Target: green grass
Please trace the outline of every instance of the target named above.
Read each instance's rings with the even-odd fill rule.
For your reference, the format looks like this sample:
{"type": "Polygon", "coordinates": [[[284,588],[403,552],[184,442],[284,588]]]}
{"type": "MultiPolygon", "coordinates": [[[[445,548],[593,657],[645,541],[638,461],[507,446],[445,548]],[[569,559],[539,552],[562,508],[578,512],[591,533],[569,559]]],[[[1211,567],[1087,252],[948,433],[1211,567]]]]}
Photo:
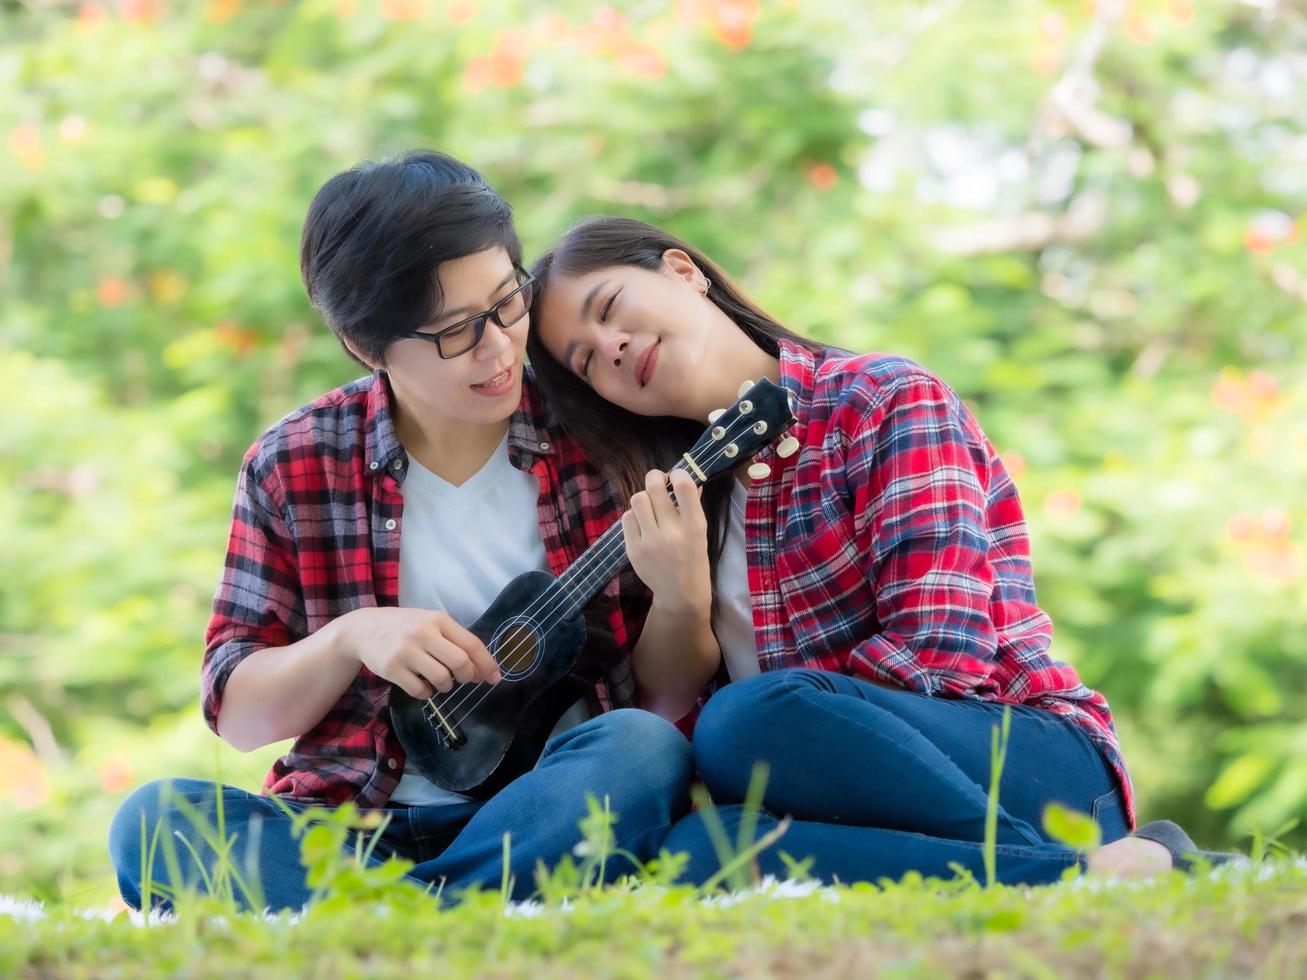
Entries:
{"type": "MultiPolygon", "coordinates": [[[[259,885],[232,861],[233,843],[219,813],[213,826],[193,812],[185,832],[147,836],[146,879],[160,866],[177,881],[177,863],[202,839],[219,857],[205,872],[203,895],[149,886],[178,909],[168,917],[89,918],[63,905],[30,922],[0,915],[0,977],[282,976],[724,976],[756,975],[933,977],[938,975],[1288,977],[1307,975],[1307,860],[1289,854],[1273,835],[1256,838],[1248,864],[1132,882],[1108,882],[1069,875],[1058,885],[1031,888],[988,885],[964,873],[949,881],[911,874],[901,880],[823,888],[807,882],[759,882],[752,858],[762,847],[784,848],[783,828],[754,841],[755,822],[745,820],[736,841],[729,840],[706,795],[698,797],[723,868],[701,888],[674,885],[683,861],[668,852],[613,887],[602,885],[605,864],[617,854],[612,810],[591,797],[575,855],[535,873],[536,902],[510,904],[508,879],[495,890],[439,896],[403,876],[412,864],[398,859],[370,867],[368,859],[384,825],[376,813],[360,815],[353,806],[291,813],[314,898],[303,915],[260,916],[238,912],[238,901],[260,895],[259,885]]],[[[1045,831],[1082,851],[1097,845],[1098,828],[1085,816],[1054,807],[1045,818],[1045,831]]],[[[994,879],[993,820],[1007,740],[1007,724],[995,730],[985,880],[994,879]]],[[[756,806],[762,796],[765,770],[758,769],[746,797],[756,806]]],[[[789,860],[792,873],[802,878],[806,863],[789,860]]]]}
{"type": "Polygon", "coordinates": [[[783,974],[921,976],[1000,973],[1033,976],[1301,976],[1307,968],[1307,863],[1277,859],[1257,867],[1102,886],[1085,880],[1032,889],[906,878],[903,882],[821,889],[801,898],[749,893],[726,902],[705,899],[694,889],[651,886],[582,892],[566,902],[539,906],[529,915],[509,911],[495,892],[474,894],[453,908],[442,909],[419,889],[396,884],[386,897],[355,901],[348,894],[313,905],[300,920],[233,914],[218,902],[197,901],[174,921],[135,926],[125,919],[91,922],[59,909],[34,924],[0,920],[0,975],[7,977],[224,976],[602,976],[783,974]]]}

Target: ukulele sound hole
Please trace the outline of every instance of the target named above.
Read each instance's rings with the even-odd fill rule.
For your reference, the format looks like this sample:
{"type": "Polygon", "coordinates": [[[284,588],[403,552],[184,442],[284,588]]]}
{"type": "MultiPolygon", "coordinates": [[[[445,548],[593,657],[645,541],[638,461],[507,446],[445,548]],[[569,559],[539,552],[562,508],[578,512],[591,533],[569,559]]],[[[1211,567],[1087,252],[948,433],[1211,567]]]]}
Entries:
{"type": "Polygon", "coordinates": [[[518,621],[504,624],[496,634],[493,641],[492,652],[499,663],[502,677],[507,680],[519,680],[532,672],[540,660],[540,647],[538,633],[529,623],[518,621]]]}

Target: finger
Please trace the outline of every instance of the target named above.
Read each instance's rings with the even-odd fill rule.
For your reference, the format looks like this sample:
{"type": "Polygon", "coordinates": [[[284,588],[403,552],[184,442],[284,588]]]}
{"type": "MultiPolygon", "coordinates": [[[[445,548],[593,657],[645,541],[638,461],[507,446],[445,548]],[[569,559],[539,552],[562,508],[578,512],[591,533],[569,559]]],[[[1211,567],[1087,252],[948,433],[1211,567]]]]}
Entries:
{"type": "Polygon", "coordinates": [[[470,657],[460,648],[442,636],[438,635],[426,639],[426,651],[429,656],[444,666],[459,684],[473,683],[479,680],[477,669],[470,657]]]}
{"type": "Polygon", "coordinates": [[[699,488],[690,474],[684,471],[679,470],[671,472],[670,478],[679,513],[682,520],[693,523],[696,519],[703,516],[702,503],[700,497],[699,488]]]}
{"type": "Polygon", "coordinates": [[[428,682],[413,671],[403,666],[395,670],[393,675],[390,679],[410,696],[417,700],[426,700],[432,696],[434,689],[428,682]]]}
{"type": "Polygon", "coordinates": [[[648,492],[643,491],[631,497],[631,508],[627,513],[633,515],[638,524],[641,537],[656,533],[658,528],[658,524],[648,492]]]}
{"type": "Polygon", "coordinates": [[[448,693],[454,687],[454,679],[447,666],[424,651],[418,651],[409,662],[408,667],[429,684],[432,688],[443,693],[448,693]]]}
{"type": "Polygon", "coordinates": [[[627,555],[633,566],[637,566],[638,575],[638,563],[642,557],[642,536],[638,521],[633,512],[628,511],[622,515],[621,520],[622,531],[627,555]]]}
{"type": "Polygon", "coordinates": [[[657,470],[653,470],[646,475],[646,491],[649,495],[656,519],[660,526],[670,526],[670,522],[676,520],[676,506],[666,488],[667,474],[657,470]]]}
{"type": "Polygon", "coordinates": [[[464,627],[455,622],[451,617],[440,621],[440,631],[443,637],[460,649],[470,660],[476,675],[473,679],[485,681],[489,683],[497,683],[501,677],[498,663],[480,638],[464,627]]]}

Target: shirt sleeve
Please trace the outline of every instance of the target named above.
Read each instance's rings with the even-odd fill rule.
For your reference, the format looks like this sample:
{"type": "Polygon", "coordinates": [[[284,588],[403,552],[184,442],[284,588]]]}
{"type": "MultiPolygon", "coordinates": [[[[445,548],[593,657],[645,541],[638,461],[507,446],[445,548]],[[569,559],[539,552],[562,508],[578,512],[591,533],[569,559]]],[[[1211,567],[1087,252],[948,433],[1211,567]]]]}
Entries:
{"type": "Polygon", "coordinates": [[[299,638],[295,625],[304,623],[304,605],[295,562],[293,541],[280,509],[257,476],[253,450],[246,459],[237,483],[224,570],[214,598],[212,615],[206,633],[206,648],[202,669],[202,710],[206,723],[216,733],[222,695],[233,669],[250,654],[268,647],[285,646],[299,638]]]}
{"type": "Polygon", "coordinates": [[[901,380],[872,402],[848,444],[846,469],[857,547],[874,593],[880,631],[852,648],[846,667],[873,679],[906,682],[925,693],[972,698],[998,689],[992,676],[998,635],[990,611],[995,582],[987,515],[987,493],[992,469],[984,435],[957,395],[938,380],[923,374],[901,380]]]}

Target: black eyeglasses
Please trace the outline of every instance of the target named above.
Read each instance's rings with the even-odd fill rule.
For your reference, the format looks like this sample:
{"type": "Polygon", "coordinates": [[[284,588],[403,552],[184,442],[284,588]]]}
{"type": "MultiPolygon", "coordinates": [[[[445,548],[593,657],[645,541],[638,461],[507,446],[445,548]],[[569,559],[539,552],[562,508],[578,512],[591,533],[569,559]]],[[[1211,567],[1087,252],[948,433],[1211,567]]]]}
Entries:
{"type": "Polygon", "coordinates": [[[535,279],[524,268],[516,267],[518,286],[489,309],[433,333],[414,331],[399,336],[403,338],[414,338],[428,341],[436,345],[440,357],[447,359],[459,356],[475,348],[482,338],[488,321],[492,319],[503,329],[517,323],[529,310],[534,294],[535,279]]]}

